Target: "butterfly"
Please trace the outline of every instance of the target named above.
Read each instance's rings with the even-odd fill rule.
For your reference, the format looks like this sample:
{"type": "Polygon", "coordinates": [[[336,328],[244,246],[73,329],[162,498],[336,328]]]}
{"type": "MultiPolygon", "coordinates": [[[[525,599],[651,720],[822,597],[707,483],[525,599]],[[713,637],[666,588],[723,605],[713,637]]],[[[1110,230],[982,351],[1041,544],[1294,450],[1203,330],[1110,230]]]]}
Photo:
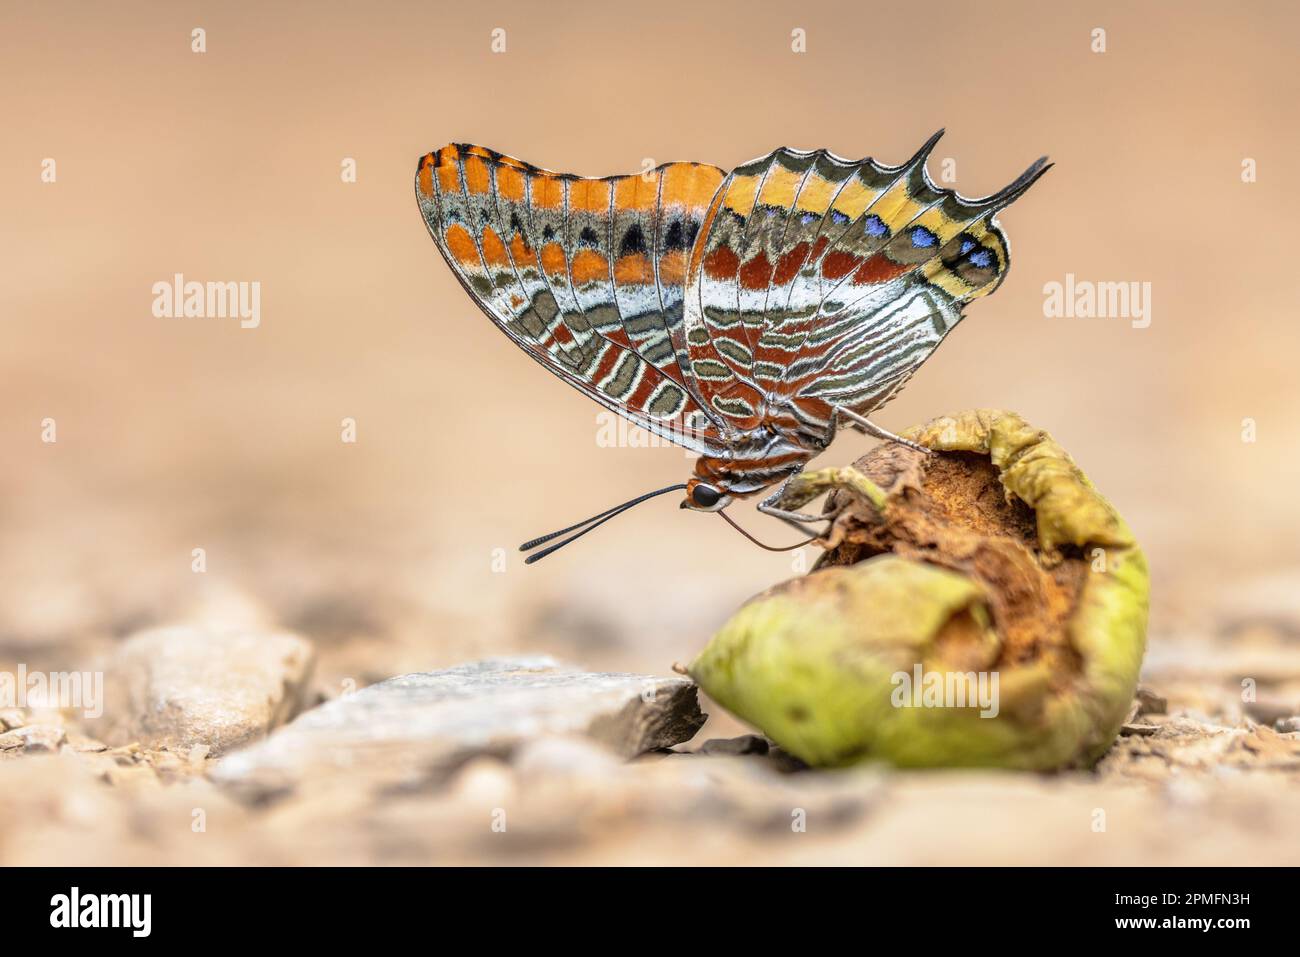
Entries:
{"type": "Polygon", "coordinates": [[[420,158],[415,185],[420,212],[439,250],[470,297],[511,340],[553,374],[638,426],[699,454],[690,481],[656,490],[520,547],[528,551],[573,531],[578,533],[529,557],[533,562],[646,499],[672,491],[686,492],[680,507],[719,513],[734,501],[774,487],[758,510],[796,524],[823,519],[778,507],[784,486],[846,426],[910,446],[867,418],[894,397],[961,319],[964,304],[996,290],[1009,267],[1009,245],[994,216],[1024,193],[1049,167],[1044,156],[1004,189],[983,199],[969,199],[932,183],[925,166],[942,129],[901,166],[842,159],[829,151],[780,148],[728,172],[702,163],[676,162],[630,175],[590,178],[551,172],[478,145],[451,144],[420,158]]]}

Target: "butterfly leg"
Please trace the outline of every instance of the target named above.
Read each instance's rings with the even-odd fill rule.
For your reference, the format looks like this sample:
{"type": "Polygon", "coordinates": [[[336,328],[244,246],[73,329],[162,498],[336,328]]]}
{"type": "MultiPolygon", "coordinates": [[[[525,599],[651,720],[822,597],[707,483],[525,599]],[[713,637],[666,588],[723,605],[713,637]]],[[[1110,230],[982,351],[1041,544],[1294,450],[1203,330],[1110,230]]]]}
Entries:
{"type": "Polygon", "coordinates": [[[797,490],[791,500],[786,501],[786,497],[791,494],[791,485],[797,486],[803,475],[800,470],[786,478],[776,490],[758,504],[757,508],[761,513],[776,517],[802,531],[804,524],[831,519],[835,516],[805,514],[794,510],[814,498],[820,493],[799,497],[797,490]]]}
{"type": "Polygon", "coordinates": [[[835,515],[812,515],[780,508],[777,504],[781,490],[759,503],[757,509],[762,513],[779,519],[803,531],[801,526],[808,523],[832,520],[835,515]]]}
{"type": "Polygon", "coordinates": [[[757,506],[759,511],[778,518],[799,528],[799,524],[825,520],[833,523],[839,512],[816,516],[794,511],[822,494],[835,489],[843,489],[868,501],[878,509],[884,508],[886,493],[859,471],[851,467],[822,469],[811,472],[802,472],[792,475],[771,495],[757,506]]]}
{"type": "Polygon", "coordinates": [[[930,450],[914,442],[894,434],[871,422],[866,418],[846,408],[838,406],[834,408],[837,414],[843,417],[854,427],[860,431],[882,440],[894,442],[928,455],[932,454],[930,450]]]}

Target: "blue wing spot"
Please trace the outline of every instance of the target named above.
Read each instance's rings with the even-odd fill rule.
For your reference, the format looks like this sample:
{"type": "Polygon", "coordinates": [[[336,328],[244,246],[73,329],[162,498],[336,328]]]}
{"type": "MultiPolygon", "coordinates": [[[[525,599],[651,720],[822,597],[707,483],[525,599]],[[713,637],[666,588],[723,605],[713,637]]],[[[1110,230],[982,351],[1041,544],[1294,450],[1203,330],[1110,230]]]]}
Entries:
{"type": "Polygon", "coordinates": [[[968,237],[963,237],[959,249],[959,254],[963,255],[971,251],[977,245],[975,241],[968,237]]]}
{"type": "Polygon", "coordinates": [[[933,232],[922,226],[916,226],[911,231],[910,236],[913,246],[917,248],[927,248],[937,245],[937,237],[933,232]]]}
{"type": "Polygon", "coordinates": [[[970,262],[977,267],[983,269],[989,268],[993,264],[994,258],[992,252],[986,248],[982,248],[970,256],[970,262]]]}
{"type": "Polygon", "coordinates": [[[864,221],[864,228],[867,234],[873,237],[879,237],[888,234],[888,228],[877,214],[869,214],[864,221]]]}
{"type": "Polygon", "coordinates": [[[843,225],[849,221],[849,217],[845,214],[837,210],[831,210],[830,217],[832,223],[838,225],[843,225]]]}
{"type": "Polygon", "coordinates": [[[800,222],[805,225],[812,222],[817,218],[815,213],[805,212],[800,216],[800,222]]]}

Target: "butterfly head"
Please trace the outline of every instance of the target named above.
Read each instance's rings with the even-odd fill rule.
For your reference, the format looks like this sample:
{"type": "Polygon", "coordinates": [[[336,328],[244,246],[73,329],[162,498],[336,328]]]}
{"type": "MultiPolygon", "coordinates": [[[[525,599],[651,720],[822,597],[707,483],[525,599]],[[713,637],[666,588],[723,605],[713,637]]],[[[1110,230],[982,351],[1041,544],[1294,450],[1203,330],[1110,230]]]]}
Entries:
{"type": "Polygon", "coordinates": [[[680,508],[708,512],[717,512],[727,507],[734,499],[717,485],[694,477],[687,483],[685,499],[680,503],[680,508]]]}
{"type": "Polygon", "coordinates": [[[704,512],[720,512],[736,499],[749,497],[782,481],[799,470],[811,453],[791,444],[779,435],[763,430],[746,437],[746,441],[735,443],[726,456],[703,455],[695,461],[695,475],[685,484],[686,496],[679,507],[704,512]]]}

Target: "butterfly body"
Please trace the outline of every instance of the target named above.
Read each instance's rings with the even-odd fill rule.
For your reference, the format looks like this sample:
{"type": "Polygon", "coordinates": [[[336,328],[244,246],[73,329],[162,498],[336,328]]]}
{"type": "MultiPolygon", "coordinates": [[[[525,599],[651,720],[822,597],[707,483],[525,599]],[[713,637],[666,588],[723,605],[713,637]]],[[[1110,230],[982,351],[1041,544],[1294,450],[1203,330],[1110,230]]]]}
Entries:
{"type": "Polygon", "coordinates": [[[962,317],[962,305],[994,290],[1009,266],[1009,247],[993,216],[1020,195],[1047,167],[1042,159],[997,195],[973,201],[931,183],[924,166],[939,133],[901,167],[782,148],[729,172],[700,163],[670,163],[640,174],[600,178],[557,174],[482,147],[450,144],[421,158],[415,179],[418,205],[436,244],[470,296],[511,339],[549,371],[641,427],[700,454],[683,506],[710,511],[783,482],[829,445],[844,424],[887,436],[865,418],[894,396],[962,317]]]}

